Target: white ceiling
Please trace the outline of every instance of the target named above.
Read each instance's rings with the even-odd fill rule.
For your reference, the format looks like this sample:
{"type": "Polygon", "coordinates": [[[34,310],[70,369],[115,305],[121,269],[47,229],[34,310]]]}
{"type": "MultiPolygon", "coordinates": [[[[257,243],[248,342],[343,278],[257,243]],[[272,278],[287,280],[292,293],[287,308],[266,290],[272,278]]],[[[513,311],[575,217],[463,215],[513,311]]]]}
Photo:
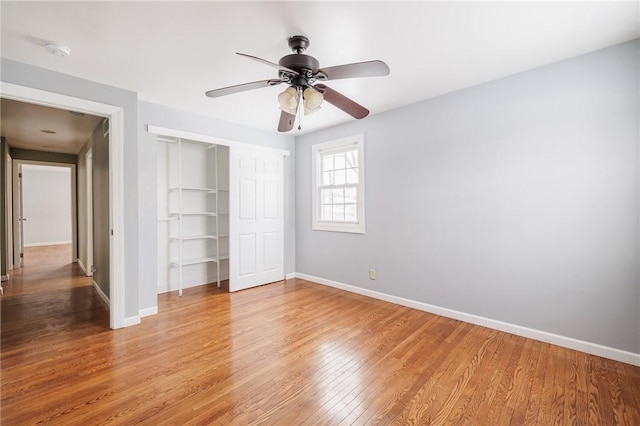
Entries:
{"type": "Polygon", "coordinates": [[[5,99],[0,99],[0,113],[1,119],[0,134],[5,137],[11,147],[53,152],[58,152],[72,154],[77,154],[89,139],[93,131],[103,118],[44,106],[36,105],[5,99]]]}
{"type": "MultiPolygon", "coordinates": [[[[215,99],[207,98],[203,93],[210,89],[276,77],[277,70],[234,54],[242,52],[276,62],[289,52],[287,38],[295,33],[309,36],[311,43],[307,53],[317,58],[323,67],[380,58],[390,66],[391,76],[333,81],[326,84],[370,109],[373,114],[640,37],[640,7],[638,1],[618,2],[312,2],[1,2],[2,57],[138,92],[140,99],[209,116],[243,125],[275,132],[279,117],[277,96],[284,86],[271,87],[215,99]],[[62,58],[46,53],[42,46],[46,40],[67,44],[73,50],[70,57],[62,58]]],[[[308,132],[354,119],[330,105],[324,105],[320,112],[303,118],[303,132],[308,132]]]]}

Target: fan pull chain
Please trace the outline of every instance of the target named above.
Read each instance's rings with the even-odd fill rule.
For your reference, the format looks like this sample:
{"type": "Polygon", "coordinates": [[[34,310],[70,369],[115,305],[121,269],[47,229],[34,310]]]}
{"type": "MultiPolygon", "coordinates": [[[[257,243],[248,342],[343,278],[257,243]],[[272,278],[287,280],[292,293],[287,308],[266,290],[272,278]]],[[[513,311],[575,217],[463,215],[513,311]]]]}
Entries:
{"type": "Polygon", "coordinates": [[[301,111],[304,108],[300,106],[302,106],[304,101],[303,98],[302,89],[300,88],[298,88],[299,92],[298,113],[298,124],[299,122],[298,128],[299,132],[301,130],[301,126],[302,116],[303,115],[301,111]]]}

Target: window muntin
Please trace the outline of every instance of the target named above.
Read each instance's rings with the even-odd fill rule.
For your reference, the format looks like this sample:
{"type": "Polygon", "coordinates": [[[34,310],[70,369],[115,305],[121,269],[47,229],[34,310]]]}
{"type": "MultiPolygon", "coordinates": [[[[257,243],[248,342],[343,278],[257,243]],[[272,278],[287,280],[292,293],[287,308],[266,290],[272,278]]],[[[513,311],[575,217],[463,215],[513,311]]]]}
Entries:
{"type": "Polygon", "coordinates": [[[364,205],[363,174],[364,143],[362,135],[320,144],[313,145],[314,169],[314,207],[313,229],[349,232],[364,232],[364,205]]]}

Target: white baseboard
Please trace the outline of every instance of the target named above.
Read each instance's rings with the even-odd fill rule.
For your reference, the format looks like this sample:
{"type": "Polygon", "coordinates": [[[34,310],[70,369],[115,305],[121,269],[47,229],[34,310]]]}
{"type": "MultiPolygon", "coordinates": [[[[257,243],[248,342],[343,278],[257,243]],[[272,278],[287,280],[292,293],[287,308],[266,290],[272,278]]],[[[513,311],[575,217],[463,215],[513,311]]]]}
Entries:
{"type": "Polygon", "coordinates": [[[478,325],[520,336],[591,354],[634,365],[640,366],[640,354],[626,351],[572,338],[496,320],[424,303],[354,286],[301,273],[294,273],[295,277],[366,296],[404,306],[478,325]]]}
{"type": "Polygon", "coordinates": [[[86,276],[92,276],[92,273],[89,272],[83,263],[80,258],[77,258],[77,262],[79,266],[85,275],[86,276]]]}
{"type": "Polygon", "coordinates": [[[293,273],[289,273],[285,275],[285,279],[288,280],[295,278],[296,278],[296,274],[295,272],[293,273]]]}
{"type": "Polygon", "coordinates": [[[140,316],[138,314],[137,316],[129,317],[124,318],[123,327],[129,327],[135,325],[140,324],[141,320],[140,316]]]}
{"type": "Polygon", "coordinates": [[[32,243],[24,244],[24,247],[35,247],[46,246],[61,245],[65,245],[73,243],[70,241],[55,241],[53,242],[48,242],[32,243]]]}
{"type": "Polygon", "coordinates": [[[96,291],[102,300],[106,305],[109,309],[110,306],[110,302],[109,299],[95,281],[93,281],[93,286],[96,291]]]}
{"type": "Polygon", "coordinates": [[[5,275],[1,275],[0,277],[0,281],[3,282],[8,281],[9,279],[9,275],[7,274],[5,275]]]}
{"type": "Polygon", "coordinates": [[[158,312],[158,307],[156,306],[153,307],[139,310],[139,317],[142,318],[153,315],[156,315],[158,312]]]}

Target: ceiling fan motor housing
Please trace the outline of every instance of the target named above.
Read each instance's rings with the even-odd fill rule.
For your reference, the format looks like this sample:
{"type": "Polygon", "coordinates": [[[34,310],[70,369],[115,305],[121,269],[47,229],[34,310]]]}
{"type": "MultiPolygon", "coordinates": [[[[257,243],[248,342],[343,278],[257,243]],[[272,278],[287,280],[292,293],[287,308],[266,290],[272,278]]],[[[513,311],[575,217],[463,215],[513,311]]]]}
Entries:
{"type": "Polygon", "coordinates": [[[314,82],[316,76],[314,75],[320,67],[319,61],[315,58],[303,53],[309,45],[309,39],[301,35],[296,35],[289,38],[288,43],[294,53],[283,57],[279,61],[279,65],[295,71],[300,74],[296,76],[283,70],[280,77],[296,87],[304,87],[308,86],[314,82]]]}

